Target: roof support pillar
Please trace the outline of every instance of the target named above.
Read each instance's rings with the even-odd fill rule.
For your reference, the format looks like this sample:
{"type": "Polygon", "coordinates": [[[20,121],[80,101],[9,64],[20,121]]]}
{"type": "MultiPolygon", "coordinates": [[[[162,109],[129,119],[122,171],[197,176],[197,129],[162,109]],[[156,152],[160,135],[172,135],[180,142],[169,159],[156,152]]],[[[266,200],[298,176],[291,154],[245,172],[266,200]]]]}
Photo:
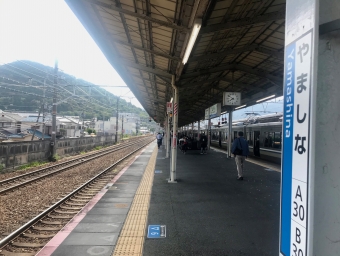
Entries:
{"type": "Polygon", "coordinates": [[[228,157],[231,158],[231,154],[232,154],[231,150],[231,146],[232,130],[232,110],[230,110],[228,114],[229,114],[229,121],[228,126],[229,130],[228,134],[229,132],[227,143],[228,141],[228,157]]]}
{"type": "Polygon", "coordinates": [[[177,152],[177,142],[178,116],[178,104],[179,100],[178,93],[178,89],[175,85],[175,75],[172,75],[172,86],[174,90],[174,95],[173,114],[173,126],[172,145],[171,164],[170,176],[169,183],[177,183],[176,178],[176,172],[177,152]]]}
{"type": "Polygon", "coordinates": [[[168,112],[166,119],[166,136],[165,140],[166,144],[166,154],[165,158],[169,158],[169,154],[171,145],[170,128],[170,123],[171,125],[170,119],[170,115],[168,112]]]}

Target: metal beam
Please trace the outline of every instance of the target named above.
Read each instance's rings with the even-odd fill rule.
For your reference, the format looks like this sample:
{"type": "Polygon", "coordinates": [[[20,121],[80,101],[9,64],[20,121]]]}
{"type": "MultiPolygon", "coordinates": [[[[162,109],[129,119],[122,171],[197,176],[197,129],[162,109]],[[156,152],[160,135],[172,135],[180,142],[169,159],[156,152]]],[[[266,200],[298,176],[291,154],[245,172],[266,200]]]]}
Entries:
{"type": "Polygon", "coordinates": [[[252,74],[256,75],[257,76],[265,78],[271,81],[275,84],[279,86],[283,86],[283,78],[278,77],[270,74],[268,72],[254,69],[251,67],[246,65],[240,64],[235,64],[235,70],[237,70],[252,74]]]}
{"type": "Polygon", "coordinates": [[[235,65],[236,64],[228,64],[226,65],[221,65],[217,67],[205,69],[200,71],[189,73],[181,75],[181,79],[192,78],[192,77],[196,77],[204,75],[209,75],[211,73],[224,71],[232,69],[234,69],[235,65]]]}
{"type": "MultiPolygon", "coordinates": [[[[232,81],[232,79],[225,77],[215,77],[217,78],[208,79],[196,82],[192,82],[188,83],[183,82],[179,85],[181,89],[182,88],[185,88],[186,91],[189,88],[187,87],[197,86],[201,86],[207,83],[213,83],[211,82],[221,81],[229,83],[234,85],[243,89],[249,89],[254,87],[254,84],[248,84],[238,81],[232,81]]],[[[260,91],[265,91],[264,89],[258,88],[256,89],[260,91]]]]}
{"type": "Polygon", "coordinates": [[[171,78],[171,74],[166,72],[162,70],[157,69],[153,69],[153,68],[142,65],[126,60],[120,58],[119,61],[121,65],[129,66],[130,67],[150,73],[160,76],[168,78],[171,78]]]}
{"type": "Polygon", "coordinates": [[[276,50],[271,50],[267,48],[259,46],[259,47],[255,49],[255,51],[269,55],[277,58],[281,60],[285,59],[284,58],[284,52],[274,51],[276,50]]]}
{"type": "Polygon", "coordinates": [[[181,58],[179,57],[172,56],[164,53],[152,50],[142,47],[141,46],[130,43],[121,40],[113,39],[115,38],[110,38],[111,41],[115,43],[122,44],[122,45],[130,47],[143,51],[156,55],[169,59],[179,61],[181,61],[181,58]]]}
{"type": "Polygon", "coordinates": [[[235,21],[227,22],[225,23],[212,25],[201,28],[200,33],[201,34],[215,32],[222,30],[227,30],[236,28],[255,24],[265,22],[278,20],[285,19],[285,5],[282,9],[282,11],[269,13],[254,17],[255,18],[245,18],[235,21]]]}
{"type": "Polygon", "coordinates": [[[190,62],[194,61],[198,61],[210,59],[222,58],[228,55],[241,53],[254,50],[259,46],[255,44],[253,45],[252,45],[235,49],[232,49],[230,48],[220,52],[210,54],[206,54],[198,56],[194,56],[189,58],[190,62]]]}
{"type": "Polygon", "coordinates": [[[246,65],[240,64],[229,64],[227,65],[223,65],[216,67],[208,69],[207,69],[200,71],[181,75],[181,79],[196,77],[204,75],[208,75],[215,72],[219,72],[229,70],[237,70],[256,75],[257,76],[265,78],[271,81],[275,84],[281,87],[283,82],[282,78],[272,75],[267,72],[254,69],[251,67],[246,65]]]}
{"type": "Polygon", "coordinates": [[[210,54],[206,54],[199,56],[194,56],[190,58],[189,57],[190,62],[196,61],[200,61],[210,59],[214,59],[226,57],[226,56],[234,54],[239,54],[245,52],[252,51],[256,51],[273,56],[280,59],[283,59],[283,53],[262,47],[257,44],[253,44],[248,46],[235,49],[226,49],[223,51],[215,53],[210,54]]]}
{"type": "Polygon", "coordinates": [[[104,3],[100,1],[96,0],[85,0],[86,2],[105,8],[116,11],[120,13],[124,14],[141,19],[145,20],[170,28],[186,33],[189,32],[189,29],[185,27],[177,25],[173,23],[156,19],[149,16],[131,11],[121,8],[114,6],[116,5],[104,3]]]}
{"type": "MultiPolygon", "coordinates": [[[[248,89],[253,87],[252,84],[248,84],[238,81],[232,81],[232,79],[226,78],[224,77],[219,80],[225,82],[226,82],[234,85],[238,87],[241,87],[243,89],[248,89]]],[[[262,89],[258,88],[256,89],[260,90],[262,89]]]]}
{"type": "Polygon", "coordinates": [[[178,85],[180,90],[182,88],[188,89],[187,87],[197,86],[206,84],[207,83],[211,83],[217,81],[218,81],[222,78],[216,77],[215,78],[209,79],[204,79],[200,81],[190,82],[185,82],[181,81],[178,85]]]}
{"type": "MultiPolygon", "coordinates": [[[[143,77],[139,75],[131,74],[130,74],[132,77],[136,77],[137,78],[141,80],[145,80],[143,81],[151,83],[156,83],[160,85],[167,86],[169,85],[166,83],[162,83],[158,82],[155,80],[151,80],[143,77]]],[[[136,82],[136,80],[134,80],[134,78],[133,79],[133,81],[136,82]]]]}

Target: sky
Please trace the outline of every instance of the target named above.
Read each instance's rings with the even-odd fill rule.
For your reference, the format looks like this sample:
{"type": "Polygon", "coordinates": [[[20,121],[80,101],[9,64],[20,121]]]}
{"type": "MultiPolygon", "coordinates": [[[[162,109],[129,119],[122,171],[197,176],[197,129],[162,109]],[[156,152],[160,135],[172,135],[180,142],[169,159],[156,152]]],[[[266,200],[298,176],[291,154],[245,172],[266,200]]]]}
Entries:
{"type": "MultiPolygon", "coordinates": [[[[97,85],[116,86],[125,86],[126,88],[119,87],[113,88],[103,87],[117,96],[122,96],[127,101],[138,107],[143,108],[139,102],[107,60],[99,48],[80,22],[65,2],[64,0],[0,0],[0,65],[18,60],[28,60],[37,62],[54,68],[54,63],[57,58],[59,67],[64,72],[97,85]]],[[[279,99],[273,100],[233,112],[233,120],[241,119],[245,117],[245,112],[255,111],[260,114],[264,114],[272,112],[282,112],[282,96],[279,99]]]]}
{"type": "Polygon", "coordinates": [[[122,86],[126,87],[111,88],[103,87],[117,96],[123,96],[122,98],[136,106],[142,108],[139,102],[107,60],[99,48],[80,22],[65,2],[64,0],[0,0],[0,65],[18,60],[28,60],[37,62],[47,66],[54,67],[55,60],[58,60],[59,69],[68,74],[87,81],[97,85],[122,86]]]}

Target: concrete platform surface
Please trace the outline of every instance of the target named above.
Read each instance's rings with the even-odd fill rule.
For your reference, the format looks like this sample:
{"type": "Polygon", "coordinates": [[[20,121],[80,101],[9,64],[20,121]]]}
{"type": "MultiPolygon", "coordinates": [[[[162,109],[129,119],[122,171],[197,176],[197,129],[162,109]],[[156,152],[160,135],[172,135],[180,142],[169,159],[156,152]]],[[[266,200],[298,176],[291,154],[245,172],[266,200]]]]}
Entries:
{"type": "Polygon", "coordinates": [[[279,220],[280,198],[280,173],[275,171],[265,171],[269,169],[246,161],[243,181],[237,180],[237,171],[234,158],[228,159],[225,153],[212,150],[206,155],[200,155],[198,151],[188,151],[185,155],[179,151],[177,161],[177,175],[178,183],[170,184],[165,180],[169,177],[170,159],[162,159],[165,155],[165,149],[157,155],[156,171],[161,169],[162,173],[155,173],[148,217],[148,225],[166,225],[166,238],[145,238],[143,256],[156,256],[160,255],[175,256],[197,256],[201,255],[232,256],[269,256],[278,255],[279,247],[279,220]]]}
{"type": "Polygon", "coordinates": [[[168,183],[170,171],[170,159],[165,157],[165,147],[157,149],[156,144],[152,142],[144,151],[140,157],[126,169],[120,177],[113,181],[113,185],[96,196],[97,201],[89,203],[89,208],[85,208],[37,255],[51,255],[55,256],[68,255],[112,255],[119,246],[119,239],[129,236],[130,231],[122,235],[125,224],[129,222],[129,217],[133,216],[135,220],[139,219],[138,213],[131,213],[131,208],[137,196],[149,196],[149,200],[145,197],[148,206],[141,207],[139,213],[145,216],[144,224],[137,221],[132,228],[134,239],[140,243],[140,250],[138,254],[125,253],[116,255],[175,256],[269,256],[278,255],[279,245],[280,172],[249,162],[245,162],[244,181],[237,180],[237,171],[234,159],[229,159],[225,153],[217,150],[211,150],[205,155],[200,155],[199,150],[189,151],[184,155],[178,150],[177,167],[177,183],[168,183]],[[148,225],[166,225],[166,238],[147,238],[147,231],[148,225]],[[141,180],[149,176],[151,192],[147,189],[141,195],[137,190],[141,180]],[[147,166],[153,150],[158,150],[157,155],[152,155],[156,163],[153,171],[147,166]]]}

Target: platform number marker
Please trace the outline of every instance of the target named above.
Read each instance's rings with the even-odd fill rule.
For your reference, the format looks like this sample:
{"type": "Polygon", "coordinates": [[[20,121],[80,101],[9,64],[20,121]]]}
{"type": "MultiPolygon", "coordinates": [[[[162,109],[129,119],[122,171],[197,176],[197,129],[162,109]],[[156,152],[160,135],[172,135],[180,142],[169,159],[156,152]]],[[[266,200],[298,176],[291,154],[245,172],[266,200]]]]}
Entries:
{"type": "Polygon", "coordinates": [[[148,228],[147,238],[165,238],[166,236],[166,225],[149,225],[148,228]]]}

